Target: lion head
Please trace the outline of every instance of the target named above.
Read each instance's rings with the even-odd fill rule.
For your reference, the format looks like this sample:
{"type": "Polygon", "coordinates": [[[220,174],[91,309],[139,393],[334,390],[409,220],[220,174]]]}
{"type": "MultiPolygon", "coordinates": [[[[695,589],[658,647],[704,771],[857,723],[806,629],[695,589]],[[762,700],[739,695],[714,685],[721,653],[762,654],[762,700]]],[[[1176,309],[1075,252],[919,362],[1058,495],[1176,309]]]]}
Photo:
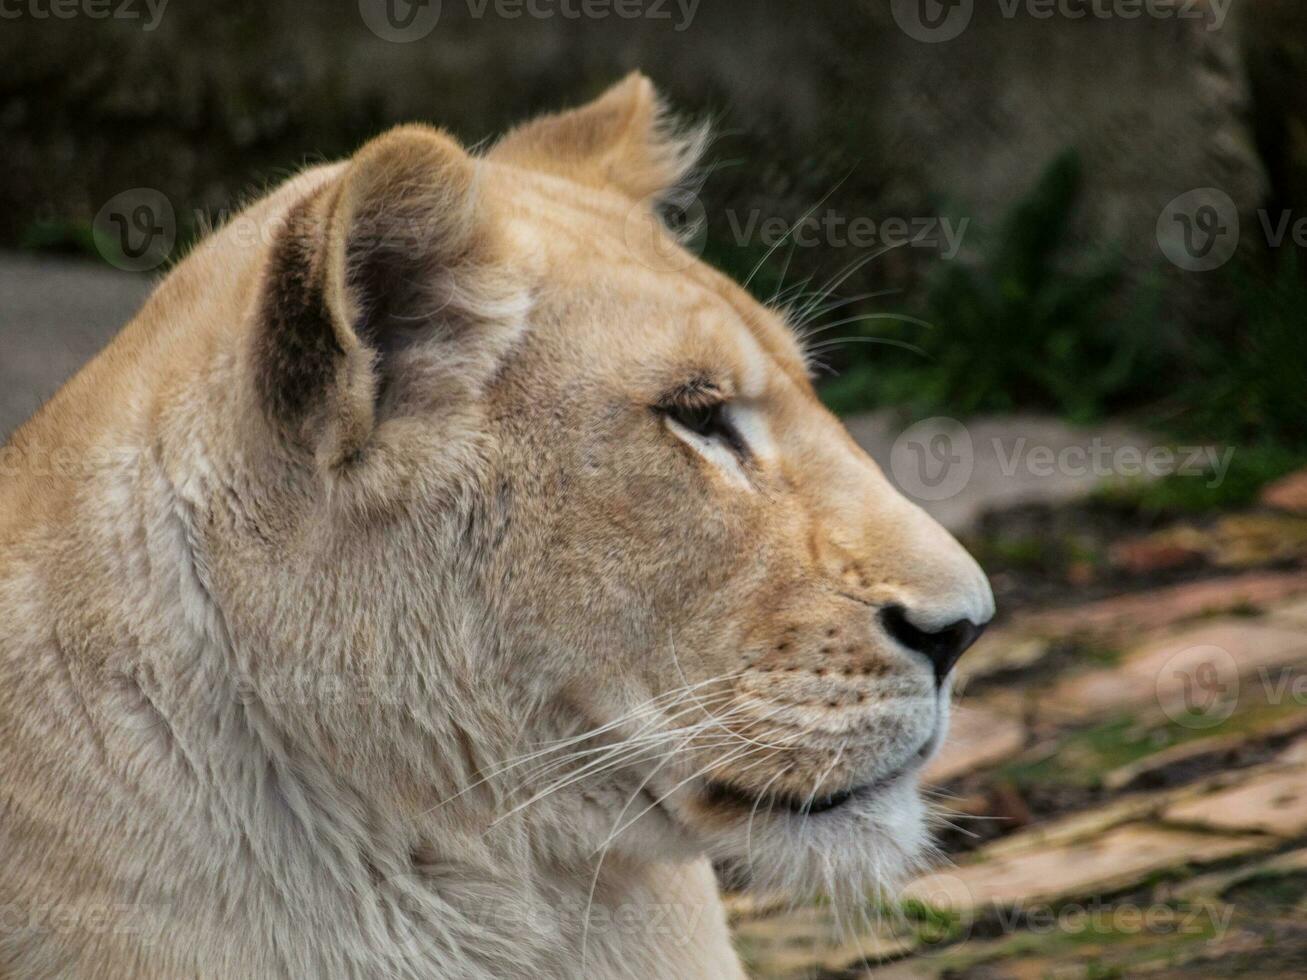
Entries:
{"type": "Polygon", "coordinates": [[[438,861],[547,856],[559,865],[603,851],[643,861],[706,855],[744,865],[757,883],[860,890],[904,872],[927,843],[916,776],[945,735],[952,665],[993,615],[993,596],[979,567],[942,528],[897,492],[815,395],[801,344],[783,316],[684,249],[659,221],[657,204],[693,164],[697,140],[672,132],[649,82],[634,75],[588,106],[528,123],[478,154],[433,128],[406,126],[372,141],[346,163],[305,173],[244,216],[267,233],[242,239],[242,219],[215,234],[175,271],[112,358],[167,361],[151,405],[158,420],[151,452],[175,505],[191,569],[182,585],[187,623],[223,653],[222,678],[241,677],[247,728],[283,756],[306,796],[350,794],[349,813],[438,861]],[[285,694],[293,672],[350,679],[329,698],[285,694]]]}

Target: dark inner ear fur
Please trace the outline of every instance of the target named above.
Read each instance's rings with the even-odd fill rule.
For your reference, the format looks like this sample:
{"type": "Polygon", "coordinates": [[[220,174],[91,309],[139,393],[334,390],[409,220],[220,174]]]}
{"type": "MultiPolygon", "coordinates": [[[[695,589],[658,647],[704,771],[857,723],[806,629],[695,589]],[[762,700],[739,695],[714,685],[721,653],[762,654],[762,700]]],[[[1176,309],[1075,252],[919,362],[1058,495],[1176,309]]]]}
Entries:
{"type": "MultiPolygon", "coordinates": [[[[430,253],[434,243],[423,240],[420,224],[410,228],[401,223],[391,230],[379,229],[375,234],[366,227],[356,227],[351,230],[345,253],[346,286],[357,311],[351,326],[362,343],[378,355],[377,366],[379,384],[388,385],[392,379],[395,356],[411,345],[429,336],[440,305],[438,294],[442,284],[440,262],[430,253]]],[[[366,226],[378,223],[364,219],[359,223],[366,226]]],[[[385,393],[378,391],[378,401],[385,393]]]]}
{"type": "Polygon", "coordinates": [[[271,253],[260,311],[260,329],[254,357],[257,392],[269,416],[292,433],[302,429],[323,397],[323,391],[346,354],[326,299],[320,242],[314,233],[316,195],[294,206],[271,253]]]}
{"type": "Polygon", "coordinates": [[[346,454],[361,448],[401,376],[404,350],[433,336],[434,324],[449,322],[448,302],[457,281],[460,292],[475,293],[477,261],[488,262],[487,233],[473,212],[472,162],[450,138],[422,127],[405,127],[379,138],[360,150],[340,180],[293,207],[268,259],[255,353],[258,395],[274,426],[296,445],[346,454]],[[319,442],[325,435],[341,445],[326,448],[319,442]]]}

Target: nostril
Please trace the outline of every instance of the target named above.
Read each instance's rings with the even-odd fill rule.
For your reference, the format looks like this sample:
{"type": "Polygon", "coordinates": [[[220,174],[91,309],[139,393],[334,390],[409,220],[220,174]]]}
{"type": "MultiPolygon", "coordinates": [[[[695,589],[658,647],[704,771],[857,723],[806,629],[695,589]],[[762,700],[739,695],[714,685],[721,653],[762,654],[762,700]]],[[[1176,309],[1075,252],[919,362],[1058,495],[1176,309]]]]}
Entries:
{"type": "Polygon", "coordinates": [[[899,643],[925,656],[933,666],[937,683],[941,684],[961,656],[983,632],[984,627],[965,619],[957,621],[941,629],[930,631],[921,629],[911,623],[904,608],[893,604],[881,610],[880,619],[887,632],[899,643]]]}

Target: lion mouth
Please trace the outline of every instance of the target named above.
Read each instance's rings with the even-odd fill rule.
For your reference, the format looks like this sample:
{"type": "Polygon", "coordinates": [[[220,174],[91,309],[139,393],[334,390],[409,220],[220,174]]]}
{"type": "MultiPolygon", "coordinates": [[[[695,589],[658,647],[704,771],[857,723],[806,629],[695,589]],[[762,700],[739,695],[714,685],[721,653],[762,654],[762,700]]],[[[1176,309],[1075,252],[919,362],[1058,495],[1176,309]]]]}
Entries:
{"type": "Polygon", "coordinates": [[[702,790],[701,799],[711,806],[723,809],[746,810],[750,813],[779,811],[805,817],[822,814],[837,810],[858,799],[863,799],[890,786],[904,776],[920,767],[931,755],[937,736],[933,735],[904,764],[870,782],[821,794],[800,794],[772,791],[760,793],[743,788],[726,781],[709,780],[702,790]]]}
{"type": "Polygon", "coordinates": [[[872,784],[839,790],[825,795],[810,795],[801,797],[797,795],[771,792],[764,794],[757,794],[724,782],[713,781],[704,787],[702,796],[705,802],[716,807],[756,811],[784,810],[797,815],[805,816],[823,813],[839,808],[867,789],[871,788],[872,784]]]}
{"type": "Polygon", "coordinates": [[[712,781],[706,784],[702,798],[711,805],[733,809],[746,809],[751,813],[759,811],[768,812],[782,811],[804,817],[827,813],[838,809],[855,800],[864,798],[891,785],[910,770],[913,766],[905,765],[871,782],[841,789],[829,793],[802,795],[770,791],[762,795],[725,782],[712,781]]]}

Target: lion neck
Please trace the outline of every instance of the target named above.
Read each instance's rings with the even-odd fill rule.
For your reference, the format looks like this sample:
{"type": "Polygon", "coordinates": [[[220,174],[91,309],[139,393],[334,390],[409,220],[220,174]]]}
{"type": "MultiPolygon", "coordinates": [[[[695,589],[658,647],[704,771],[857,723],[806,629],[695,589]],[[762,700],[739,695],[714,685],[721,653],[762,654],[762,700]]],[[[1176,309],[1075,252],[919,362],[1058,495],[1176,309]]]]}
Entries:
{"type": "MultiPolygon", "coordinates": [[[[469,661],[511,663],[511,651],[490,649],[457,621],[477,619],[475,600],[463,593],[460,613],[411,602],[418,583],[390,582],[403,601],[379,612],[350,599],[370,569],[327,586],[292,571],[279,585],[291,596],[313,593],[306,621],[283,623],[252,599],[230,602],[234,584],[222,575],[229,561],[204,550],[205,528],[257,510],[238,479],[211,486],[229,467],[182,457],[179,447],[206,444],[212,437],[188,433],[177,442],[116,440],[119,460],[89,477],[59,521],[46,521],[7,568],[4,594],[38,578],[48,606],[29,612],[30,630],[5,637],[5,652],[26,656],[60,679],[55,697],[83,705],[70,726],[41,745],[8,743],[31,764],[5,762],[15,789],[51,811],[60,805],[48,788],[50,771],[73,770],[98,802],[94,812],[60,815],[66,833],[74,823],[88,850],[53,874],[42,854],[20,854],[10,867],[64,895],[111,887],[135,868],[151,867],[136,885],[155,925],[216,956],[233,932],[211,910],[249,907],[287,933],[313,941],[275,950],[279,970],[345,976],[424,970],[452,976],[568,975],[583,944],[596,977],[632,955],[631,938],[585,927],[590,908],[631,909],[656,897],[643,870],[653,866],[616,847],[600,867],[594,850],[613,817],[578,783],[528,802],[512,768],[487,780],[509,760],[528,758],[541,742],[573,734],[562,719],[493,699],[469,661]],[[314,670],[271,669],[260,660],[282,645],[314,670]],[[62,623],[58,643],[41,637],[45,622],[62,623]],[[190,869],[180,897],[171,875],[178,866],[190,869]],[[370,658],[340,638],[363,636],[370,658]]],[[[53,695],[34,679],[9,691],[13,700],[48,701],[53,695]]],[[[565,773],[536,771],[527,796],[565,773]]],[[[268,951],[244,949],[234,954],[267,967],[268,951]]],[[[380,555],[371,569],[388,566],[394,556],[380,555]]],[[[104,953],[131,961],[126,948],[104,953]]]]}

